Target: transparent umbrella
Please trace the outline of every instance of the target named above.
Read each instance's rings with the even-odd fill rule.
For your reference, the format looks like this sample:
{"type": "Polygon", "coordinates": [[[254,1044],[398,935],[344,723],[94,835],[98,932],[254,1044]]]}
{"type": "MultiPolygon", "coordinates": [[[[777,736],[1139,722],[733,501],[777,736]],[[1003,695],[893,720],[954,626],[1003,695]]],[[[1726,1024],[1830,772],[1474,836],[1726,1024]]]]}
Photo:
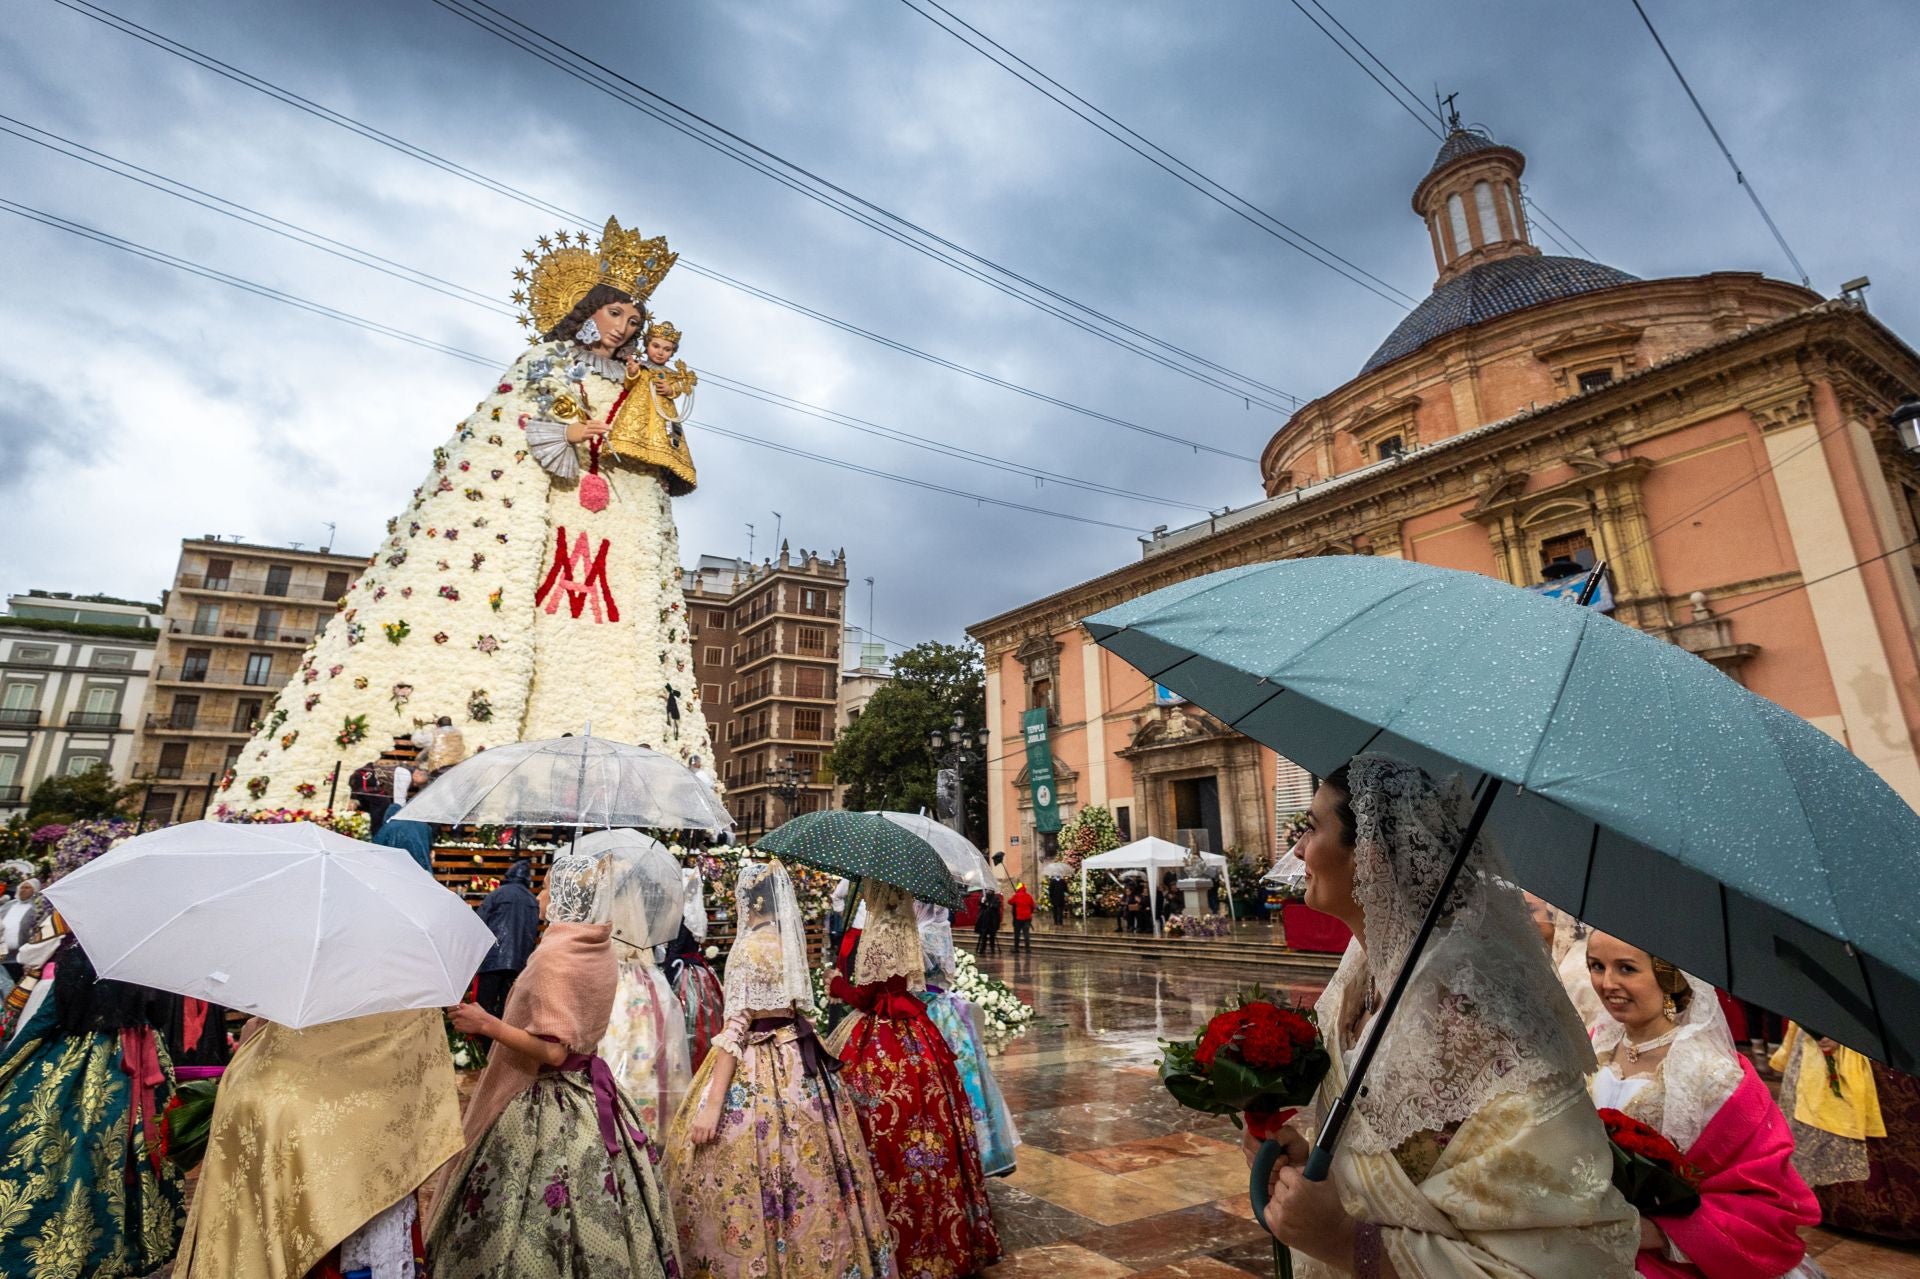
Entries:
{"type": "Polygon", "coordinates": [[[474,755],[438,777],[397,815],[402,818],[442,825],[527,824],[597,828],[631,827],[719,832],[730,828],[731,818],[711,787],[677,759],[652,749],[583,735],[493,747],[474,755]]]}
{"type": "Polygon", "coordinates": [[[996,887],[996,879],[992,866],[984,854],[964,836],[927,815],[883,810],[879,815],[918,836],[932,846],[955,879],[966,890],[988,891],[996,887]]]}
{"type": "Polygon", "coordinates": [[[629,829],[598,831],[582,836],[575,845],[577,853],[609,857],[606,913],[612,925],[614,940],[636,950],[649,948],[673,939],[681,921],[686,889],[679,863],[662,843],[638,831],[629,829]]]}

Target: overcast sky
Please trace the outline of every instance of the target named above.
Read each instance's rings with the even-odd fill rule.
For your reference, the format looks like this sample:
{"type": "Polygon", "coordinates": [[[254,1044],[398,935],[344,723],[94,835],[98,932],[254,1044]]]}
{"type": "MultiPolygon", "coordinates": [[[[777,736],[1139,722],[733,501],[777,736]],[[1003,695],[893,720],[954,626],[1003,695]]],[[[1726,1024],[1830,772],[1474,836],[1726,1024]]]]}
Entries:
{"type": "MultiPolygon", "coordinates": [[[[894,0],[715,0],[564,6],[495,0],[499,8],[726,128],[1057,292],[1259,382],[1311,399],[1346,381],[1403,313],[1184,187],[894,0]]],[[[215,532],[286,542],[369,552],[430,465],[430,454],[493,380],[488,371],[0,213],[0,585],[156,597],[172,577],[180,537],[215,532]]],[[[424,0],[314,4],[106,0],[118,15],[562,208],[663,233],[690,259],[821,312],[1070,403],[1252,457],[1283,417],[1076,330],[779,186],[424,0]]],[[[855,622],[866,621],[865,576],[877,578],[875,630],[896,641],[957,640],[964,625],[1138,558],[1137,532],[1259,497],[1257,465],[1160,441],[975,381],[679,270],[654,295],[693,366],[884,425],[1190,506],[1092,494],[907,447],[706,386],[695,416],[715,426],[965,491],[1123,526],[1105,527],[979,504],[693,431],[701,488],[676,504],[684,556],[770,551],[776,518],[794,546],[848,549],[855,622]]],[[[1417,298],[1434,280],[1430,245],[1407,200],[1439,144],[1287,3],[947,0],[950,8],[1038,68],[1341,255],[1417,298]]],[[[1416,91],[1457,91],[1464,117],[1527,153],[1530,195],[1599,260],[1644,278],[1743,269],[1792,276],[1627,1],[1450,5],[1325,0],[1416,91]]],[[[304,114],[48,0],[16,0],[0,30],[0,113],[504,302],[519,251],[558,220],[304,114]]],[[[1869,274],[1875,313],[1920,340],[1912,227],[1920,200],[1912,102],[1920,7],[1905,0],[1834,4],[1645,0],[1663,34],[1822,294],[1869,274]]],[[[0,133],[0,197],[507,364],[522,341],[510,318],[349,264],[0,133]]]]}

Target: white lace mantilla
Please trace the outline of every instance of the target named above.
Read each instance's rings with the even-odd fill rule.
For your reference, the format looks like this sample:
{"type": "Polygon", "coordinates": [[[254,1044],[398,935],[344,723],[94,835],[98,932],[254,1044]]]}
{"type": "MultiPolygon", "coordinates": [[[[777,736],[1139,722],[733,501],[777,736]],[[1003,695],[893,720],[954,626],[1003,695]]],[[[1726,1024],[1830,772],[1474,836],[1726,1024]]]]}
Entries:
{"type": "Polygon", "coordinates": [[[883,982],[895,976],[905,976],[909,990],[919,990],[925,987],[924,954],[912,897],[903,889],[870,881],[862,889],[862,899],[869,908],[854,960],[852,981],[857,985],[883,982]]]}
{"type": "MultiPolygon", "coordinates": [[[[1554,1077],[1577,1081],[1594,1070],[1593,1053],[1531,924],[1524,901],[1485,836],[1478,840],[1449,897],[1448,911],[1430,939],[1374,1058],[1344,1141],[1357,1151],[1384,1154],[1418,1133],[1461,1123],[1496,1097],[1554,1077]]],[[[1349,764],[1350,797],[1357,824],[1353,893],[1363,912],[1366,947],[1354,942],[1317,1006],[1322,1027],[1336,1037],[1349,988],[1370,980],[1381,995],[1391,987],[1459,844],[1463,796],[1457,783],[1442,787],[1413,765],[1383,755],[1362,755],[1349,764]]]]}
{"type": "Polygon", "coordinates": [[[805,921],[788,873],[781,862],[744,863],[736,884],[735,901],[741,931],[729,953],[725,968],[724,1005],[728,1011],[769,1012],[796,1007],[811,1008],[813,994],[806,958],[805,921]]]}

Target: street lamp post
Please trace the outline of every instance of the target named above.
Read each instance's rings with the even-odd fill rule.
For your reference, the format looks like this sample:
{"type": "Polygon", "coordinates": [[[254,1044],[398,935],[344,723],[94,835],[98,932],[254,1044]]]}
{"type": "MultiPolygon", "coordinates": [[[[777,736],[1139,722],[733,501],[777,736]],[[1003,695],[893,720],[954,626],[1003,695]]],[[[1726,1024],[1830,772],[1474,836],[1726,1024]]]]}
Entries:
{"type": "Polygon", "coordinates": [[[942,781],[951,777],[950,810],[945,816],[956,831],[966,836],[964,780],[965,770],[983,759],[989,744],[989,732],[983,728],[976,733],[967,731],[963,714],[956,710],[950,730],[933,729],[929,735],[929,748],[937,764],[936,794],[944,799],[942,781]]]}
{"type": "Polygon", "coordinates": [[[788,753],[783,762],[770,770],[771,789],[783,802],[786,817],[789,821],[795,816],[798,799],[805,789],[805,783],[811,779],[796,768],[794,754],[788,753]]]}

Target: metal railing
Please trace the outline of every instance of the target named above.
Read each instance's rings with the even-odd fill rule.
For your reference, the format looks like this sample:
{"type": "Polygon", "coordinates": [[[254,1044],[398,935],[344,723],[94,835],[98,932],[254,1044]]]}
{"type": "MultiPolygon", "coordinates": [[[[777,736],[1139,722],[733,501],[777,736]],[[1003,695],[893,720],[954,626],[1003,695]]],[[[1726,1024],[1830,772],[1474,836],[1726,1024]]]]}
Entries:
{"type": "Polygon", "coordinates": [[[0,708],[0,725],[22,726],[31,727],[39,724],[42,715],[38,709],[26,708],[0,708]]]}
{"type": "Polygon", "coordinates": [[[255,626],[251,628],[236,626],[221,627],[194,622],[172,621],[168,633],[185,636],[262,643],[296,644],[304,645],[311,639],[310,635],[287,632],[277,627],[270,628],[255,626]]]}
{"type": "Polygon", "coordinates": [[[270,669],[262,678],[249,678],[246,671],[221,670],[195,666],[165,667],[155,677],[162,682],[200,683],[267,688],[277,683],[270,669]]]}
{"type": "Polygon", "coordinates": [[[70,728],[93,728],[116,729],[120,726],[122,717],[120,712],[101,712],[77,711],[69,714],[66,725],[70,728]]]}
{"type": "Polygon", "coordinates": [[[245,579],[234,577],[211,577],[183,575],[177,584],[183,589],[226,593],[260,595],[275,598],[287,598],[321,600],[326,598],[325,588],[260,579],[245,579]]]}
{"type": "Polygon", "coordinates": [[[19,786],[0,786],[0,805],[12,805],[21,803],[24,799],[24,788],[19,786]]]}

